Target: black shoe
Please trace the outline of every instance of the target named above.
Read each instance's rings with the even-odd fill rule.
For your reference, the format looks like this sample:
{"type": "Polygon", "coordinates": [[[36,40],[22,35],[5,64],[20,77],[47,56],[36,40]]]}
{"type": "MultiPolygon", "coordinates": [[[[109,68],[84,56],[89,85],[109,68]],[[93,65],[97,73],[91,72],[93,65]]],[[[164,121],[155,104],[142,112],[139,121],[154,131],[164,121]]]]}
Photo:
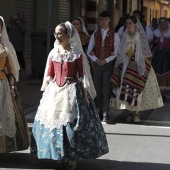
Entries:
{"type": "Polygon", "coordinates": [[[108,122],[109,120],[109,116],[104,116],[102,121],[104,122],[108,122]]]}

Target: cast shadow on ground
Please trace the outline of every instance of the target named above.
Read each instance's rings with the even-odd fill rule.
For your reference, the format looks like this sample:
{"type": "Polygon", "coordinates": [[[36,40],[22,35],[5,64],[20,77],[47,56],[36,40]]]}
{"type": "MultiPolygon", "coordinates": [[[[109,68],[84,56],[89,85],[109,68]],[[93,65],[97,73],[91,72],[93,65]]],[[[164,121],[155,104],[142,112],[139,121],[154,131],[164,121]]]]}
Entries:
{"type": "MultiPolygon", "coordinates": [[[[164,164],[150,163],[146,163],[126,162],[122,162],[111,160],[96,159],[94,160],[85,160],[79,161],[75,170],[169,170],[170,168],[170,164],[164,164]]],[[[39,160],[35,157],[29,154],[21,153],[9,153],[7,154],[1,154],[0,157],[0,167],[3,168],[11,168],[30,169],[52,169],[56,168],[58,170],[62,170],[61,166],[56,164],[56,161],[46,160],[39,160]]]]}
{"type": "Polygon", "coordinates": [[[155,112],[154,116],[152,115],[154,110],[148,110],[140,112],[141,118],[141,122],[137,123],[131,122],[126,122],[126,119],[128,115],[129,111],[127,110],[116,110],[116,116],[114,116],[114,109],[112,110],[111,119],[109,123],[108,124],[112,125],[120,123],[123,124],[133,124],[138,125],[155,126],[159,126],[170,127],[170,117],[168,115],[170,114],[167,111],[168,108],[169,110],[170,100],[170,99],[168,99],[165,104],[166,105],[158,109],[160,110],[156,110],[156,114],[155,112]]]}

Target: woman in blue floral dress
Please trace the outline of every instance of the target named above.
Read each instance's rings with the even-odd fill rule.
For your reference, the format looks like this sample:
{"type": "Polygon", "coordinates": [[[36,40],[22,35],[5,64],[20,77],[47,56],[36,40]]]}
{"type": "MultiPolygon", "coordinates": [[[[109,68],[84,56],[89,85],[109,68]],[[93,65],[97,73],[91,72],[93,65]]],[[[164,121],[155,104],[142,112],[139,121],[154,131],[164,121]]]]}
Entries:
{"type": "Polygon", "coordinates": [[[50,159],[63,161],[66,169],[74,169],[77,161],[83,159],[94,159],[108,153],[108,147],[106,137],[101,123],[98,114],[96,113],[95,106],[90,94],[88,92],[91,83],[89,80],[89,65],[83,52],[78,34],[75,28],[68,21],[57,26],[54,33],[56,38],[55,44],[53,49],[50,53],[48,58],[44,77],[43,86],[45,90],[36,114],[32,132],[36,142],[37,149],[32,146],[32,152],[36,151],[39,159],[50,159]]]}

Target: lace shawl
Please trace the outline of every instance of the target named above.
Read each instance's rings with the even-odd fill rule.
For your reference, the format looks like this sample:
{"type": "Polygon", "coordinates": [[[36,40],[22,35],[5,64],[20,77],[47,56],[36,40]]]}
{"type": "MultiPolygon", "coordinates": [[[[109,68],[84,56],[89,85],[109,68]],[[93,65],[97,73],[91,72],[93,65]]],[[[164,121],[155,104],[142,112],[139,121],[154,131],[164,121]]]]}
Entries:
{"type": "Polygon", "coordinates": [[[1,35],[1,40],[6,50],[8,58],[9,58],[10,65],[14,76],[17,82],[18,80],[19,82],[19,73],[20,67],[18,62],[17,57],[15,50],[13,46],[9,40],[7,33],[5,24],[4,20],[2,16],[0,16],[1,20],[2,18],[3,24],[3,29],[1,35]]]}
{"type": "Polygon", "coordinates": [[[115,66],[119,66],[118,65],[125,62],[125,58],[127,57],[127,52],[128,50],[131,45],[134,50],[134,43],[136,47],[136,50],[134,51],[135,55],[135,61],[137,62],[138,70],[139,75],[144,75],[144,74],[146,70],[145,62],[145,58],[150,57],[152,57],[152,54],[147,40],[146,35],[142,26],[139,20],[138,20],[137,24],[137,28],[136,33],[133,39],[132,40],[129,36],[129,33],[127,29],[126,30],[121,41],[118,52],[117,59],[115,65],[115,66]]]}

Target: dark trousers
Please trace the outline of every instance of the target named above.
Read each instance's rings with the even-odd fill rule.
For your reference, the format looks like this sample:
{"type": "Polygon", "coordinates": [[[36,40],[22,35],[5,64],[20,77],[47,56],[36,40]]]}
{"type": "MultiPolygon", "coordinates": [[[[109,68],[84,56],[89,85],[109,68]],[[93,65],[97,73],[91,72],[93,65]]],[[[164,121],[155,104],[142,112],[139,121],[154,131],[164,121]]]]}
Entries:
{"type": "Polygon", "coordinates": [[[113,61],[108,63],[103,66],[99,66],[98,64],[94,62],[93,65],[93,75],[94,83],[97,95],[97,99],[99,110],[99,114],[102,114],[104,116],[109,116],[110,104],[111,85],[110,79],[113,73],[114,62],[113,61]]]}
{"type": "Polygon", "coordinates": [[[16,51],[17,56],[20,67],[22,67],[24,70],[26,66],[25,64],[24,53],[21,51],[16,51]]]}

